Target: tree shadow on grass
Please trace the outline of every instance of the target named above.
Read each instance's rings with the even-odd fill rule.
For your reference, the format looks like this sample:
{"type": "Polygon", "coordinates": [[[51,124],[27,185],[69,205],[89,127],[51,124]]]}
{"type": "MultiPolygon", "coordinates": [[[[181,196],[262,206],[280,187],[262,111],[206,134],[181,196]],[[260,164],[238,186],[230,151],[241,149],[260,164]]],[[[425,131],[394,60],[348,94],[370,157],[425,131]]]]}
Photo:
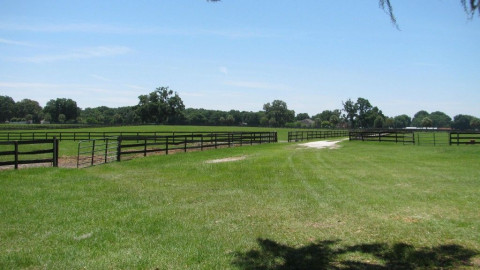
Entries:
{"type": "Polygon", "coordinates": [[[243,269],[252,270],[267,270],[308,269],[312,270],[323,269],[437,269],[449,269],[472,266],[471,259],[478,254],[478,251],[465,248],[459,245],[443,245],[435,247],[422,247],[418,248],[404,243],[397,243],[392,245],[381,243],[346,246],[339,246],[339,241],[318,241],[307,246],[297,247],[292,247],[267,239],[257,239],[260,248],[251,250],[244,253],[237,253],[233,264],[243,269]],[[373,257],[374,263],[369,260],[363,261],[345,260],[342,255],[354,254],[362,254],[369,258],[373,257]]]}

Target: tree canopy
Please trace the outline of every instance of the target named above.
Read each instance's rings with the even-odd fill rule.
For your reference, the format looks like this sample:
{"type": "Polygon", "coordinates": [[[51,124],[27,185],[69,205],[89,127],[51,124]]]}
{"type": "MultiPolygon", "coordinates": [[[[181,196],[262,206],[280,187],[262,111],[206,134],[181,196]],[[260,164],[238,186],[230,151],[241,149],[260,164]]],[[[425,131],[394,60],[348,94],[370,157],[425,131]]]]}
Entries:
{"type": "Polygon", "coordinates": [[[348,123],[351,128],[380,128],[384,126],[385,121],[385,117],[380,109],[376,106],[371,105],[368,99],[363,98],[359,97],[355,103],[349,98],[346,102],[342,102],[344,110],[346,114],[344,117],[348,120],[348,123]]]}
{"type": "Polygon", "coordinates": [[[71,122],[73,123],[77,121],[77,119],[80,115],[80,108],[78,107],[76,102],[71,99],[63,98],[56,98],[58,99],[48,101],[43,111],[45,114],[49,114],[52,122],[57,123],[71,122]]]}
{"type": "Polygon", "coordinates": [[[291,122],[295,119],[295,113],[293,110],[289,110],[286,103],[281,100],[275,100],[271,103],[268,103],[263,106],[265,113],[266,117],[268,120],[269,126],[278,127],[283,127],[286,123],[291,122]]]}
{"type": "Polygon", "coordinates": [[[14,112],[15,102],[11,97],[7,96],[0,96],[0,122],[2,123],[6,121],[8,121],[14,116],[14,112]]]}
{"type": "Polygon", "coordinates": [[[344,109],[324,110],[320,113],[310,116],[306,113],[299,113],[295,118],[295,111],[288,109],[286,101],[278,100],[264,104],[263,109],[257,112],[232,110],[227,111],[191,108],[186,109],[179,95],[167,87],[160,87],[148,94],[139,96],[139,105],[114,108],[103,106],[92,108],[80,109],[74,100],[63,98],[51,99],[43,109],[36,100],[24,99],[18,102],[7,96],[0,96],[0,122],[16,122],[38,123],[42,120],[55,123],[106,125],[125,125],[146,123],[196,125],[225,126],[263,126],[296,128],[305,127],[328,128],[390,128],[421,127],[452,128],[458,130],[480,129],[480,119],[470,115],[458,114],[453,119],[443,112],[437,111],[430,113],[424,110],[420,110],[414,115],[413,119],[404,114],[393,117],[386,117],[378,107],[372,105],[368,99],[360,97],[354,101],[350,99],[342,103],[344,109]]]}
{"type": "Polygon", "coordinates": [[[142,95],[138,97],[139,101],[138,108],[140,117],[143,123],[158,123],[156,124],[174,122],[181,117],[185,107],[182,100],[176,92],[175,93],[167,87],[159,87],[148,95],[142,95]]]}

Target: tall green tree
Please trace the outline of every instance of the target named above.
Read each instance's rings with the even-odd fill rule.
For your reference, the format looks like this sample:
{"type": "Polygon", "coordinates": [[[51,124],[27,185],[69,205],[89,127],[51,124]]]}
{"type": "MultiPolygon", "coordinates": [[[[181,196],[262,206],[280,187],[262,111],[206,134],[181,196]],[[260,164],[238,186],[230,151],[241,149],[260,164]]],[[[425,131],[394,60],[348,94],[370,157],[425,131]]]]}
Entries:
{"type": "Polygon", "coordinates": [[[433,126],[433,122],[432,119],[428,118],[430,117],[426,117],[422,119],[421,124],[422,127],[431,127],[433,126]]]}
{"type": "Polygon", "coordinates": [[[143,123],[154,123],[158,124],[171,122],[182,116],[185,109],[185,107],[182,100],[176,92],[175,93],[167,87],[159,87],[148,95],[143,95],[139,96],[139,100],[138,109],[139,115],[143,123]]]}
{"type": "Polygon", "coordinates": [[[313,116],[312,118],[317,119],[318,119],[321,121],[330,121],[332,117],[332,116],[336,116],[336,117],[340,118],[341,114],[341,111],[337,109],[333,110],[325,110],[320,113],[313,116]]]}
{"type": "Polygon", "coordinates": [[[479,129],[480,127],[480,119],[478,118],[473,118],[470,122],[470,127],[473,129],[479,129]]]}
{"type": "Polygon", "coordinates": [[[422,127],[422,121],[425,117],[429,117],[430,114],[427,111],[423,110],[419,110],[414,116],[412,120],[412,126],[417,127],[422,127]]]}
{"type": "Polygon", "coordinates": [[[374,121],[373,126],[375,128],[380,128],[384,127],[385,123],[385,119],[381,115],[377,115],[374,121]]]}
{"type": "Polygon", "coordinates": [[[386,117],[388,118],[385,118],[384,127],[391,128],[395,128],[395,118],[390,117],[386,117]]]}
{"type": "Polygon", "coordinates": [[[337,111],[338,111],[338,115],[336,114],[334,114],[330,116],[329,121],[334,129],[340,122],[340,111],[338,110],[334,110],[337,111]]]}
{"type": "Polygon", "coordinates": [[[449,116],[443,112],[437,111],[430,113],[429,117],[432,121],[433,122],[432,125],[433,127],[446,128],[450,127],[451,125],[452,120],[450,116],[449,116]]]}
{"type": "Polygon", "coordinates": [[[305,120],[305,119],[309,119],[310,117],[308,113],[298,113],[295,119],[298,121],[305,120]]]}
{"type": "Polygon", "coordinates": [[[383,127],[383,124],[385,117],[380,109],[376,106],[374,106],[373,108],[366,113],[365,120],[365,126],[363,127],[369,128],[373,127],[375,128],[379,128],[383,127]],[[382,126],[377,127],[378,124],[379,126],[379,123],[377,119],[381,119],[382,121],[382,126]],[[375,123],[377,120],[377,124],[375,123]]]}
{"type": "Polygon", "coordinates": [[[15,117],[20,118],[22,118],[28,121],[32,121],[35,123],[40,123],[42,116],[43,116],[42,109],[38,102],[30,99],[24,99],[14,104],[16,105],[15,106],[15,117]],[[28,115],[28,120],[27,118],[28,115]]]}
{"type": "Polygon", "coordinates": [[[471,122],[475,117],[468,115],[459,114],[459,115],[454,116],[453,121],[451,127],[458,130],[466,130],[471,129],[471,125],[470,124],[471,122]]]}
{"type": "Polygon", "coordinates": [[[408,127],[410,126],[412,121],[410,117],[408,115],[404,114],[393,117],[395,118],[394,119],[394,127],[397,128],[403,128],[408,127]]]}
{"type": "MultiPolygon", "coordinates": [[[[370,116],[370,112],[373,108],[373,107],[367,99],[359,97],[357,100],[356,105],[358,112],[357,114],[358,122],[359,127],[364,128],[368,128],[370,125],[368,117],[370,116]]],[[[374,118],[372,122],[376,119],[374,118]]]]}
{"type": "Polygon", "coordinates": [[[346,114],[345,117],[347,119],[348,125],[351,128],[355,128],[356,125],[355,120],[357,116],[357,111],[358,109],[357,104],[350,99],[346,100],[348,101],[342,102],[343,108],[346,114]]]}
{"type": "Polygon", "coordinates": [[[266,116],[268,120],[268,125],[276,127],[284,127],[286,123],[294,121],[295,117],[295,113],[293,110],[289,110],[286,103],[281,100],[275,100],[271,103],[264,104],[263,108],[266,116]]]}
{"type": "Polygon", "coordinates": [[[14,115],[15,106],[15,102],[11,97],[7,96],[0,96],[0,123],[4,123],[5,121],[9,121],[14,115]]]}
{"type": "Polygon", "coordinates": [[[51,115],[52,122],[57,123],[61,120],[65,120],[62,122],[76,122],[80,114],[81,109],[77,105],[75,101],[71,99],[61,98],[56,98],[58,99],[48,101],[46,105],[43,110],[45,114],[47,113],[51,115]],[[65,119],[59,119],[59,115],[63,114],[65,119]]]}

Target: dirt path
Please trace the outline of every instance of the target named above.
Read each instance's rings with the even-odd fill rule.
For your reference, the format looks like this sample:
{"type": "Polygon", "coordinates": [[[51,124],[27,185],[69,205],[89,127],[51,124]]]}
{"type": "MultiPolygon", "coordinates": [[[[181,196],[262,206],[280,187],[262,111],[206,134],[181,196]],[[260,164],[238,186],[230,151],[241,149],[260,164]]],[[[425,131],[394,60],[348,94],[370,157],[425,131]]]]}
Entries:
{"type": "Polygon", "coordinates": [[[298,145],[300,146],[312,148],[321,149],[325,148],[332,149],[336,149],[339,147],[338,143],[347,139],[342,139],[344,140],[330,141],[317,141],[300,144],[298,145]]]}

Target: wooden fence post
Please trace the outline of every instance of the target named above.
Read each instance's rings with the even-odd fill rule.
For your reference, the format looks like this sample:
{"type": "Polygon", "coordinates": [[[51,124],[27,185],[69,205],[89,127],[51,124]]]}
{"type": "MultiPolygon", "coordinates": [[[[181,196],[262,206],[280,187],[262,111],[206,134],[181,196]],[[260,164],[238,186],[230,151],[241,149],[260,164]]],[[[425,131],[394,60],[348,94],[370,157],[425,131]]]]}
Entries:
{"type": "Polygon", "coordinates": [[[144,158],[147,154],[147,139],[144,139],[144,158]]]}
{"type": "Polygon", "coordinates": [[[58,141],[55,136],[53,139],[53,167],[58,167],[59,150],[59,141],[58,141]]]}
{"type": "MultiPolygon", "coordinates": [[[[184,152],[187,152],[187,136],[185,136],[184,139],[184,152]]],[[[192,141],[193,139],[193,134],[192,136],[192,141]]]]}
{"type": "Polygon", "coordinates": [[[19,155],[18,151],[19,153],[18,148],[18,141],[15,141],[14,144],[14,163],[15,161],[14,168],[17,169],[18,169],[18,153],[19,155]]]}
{"type": "Polygon", "coordinates": [[[166,155],[168,155],[168,144],[169,146],[168,134],[166,137],[166,148],[165,146],[166,155]]]}
{"type": "Polygon", "coordinates": [[[92,150],[91,155],[91,164],[93,167],[94,161],[95,147],[96,141],[97,140],[93,140],[92,150]]]}
{"type": "Polygon", "coordinates": [[[121,137],[117,137],[117,161],[120,162],[121,160],[121,151],[122,137],[120,136],[121,137]]]}
{"type": "Polygon", "coordinates": [[[107,163],[108,149],[109,140],[110,139],[106,138],[105,147],[105,153],[104,162],[107,163]]]}

